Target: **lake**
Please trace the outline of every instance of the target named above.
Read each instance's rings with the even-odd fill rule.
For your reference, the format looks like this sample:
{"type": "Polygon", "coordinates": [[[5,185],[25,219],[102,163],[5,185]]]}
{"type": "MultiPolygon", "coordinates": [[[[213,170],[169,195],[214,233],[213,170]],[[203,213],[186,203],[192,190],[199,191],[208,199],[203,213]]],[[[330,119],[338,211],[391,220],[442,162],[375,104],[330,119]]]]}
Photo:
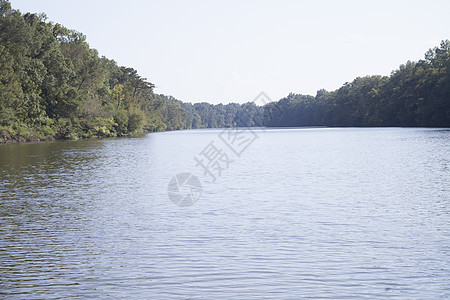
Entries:
{"type": "Polygon", "coordinates": [[[215,299],[295,299],[310,298],[351,299],[450,299],[450,130],[414,128],[300,128],[244,129],[236,130],[212,129],[156,133],[137,138],[129,138],[7,145],[0,146],[0,298],[28,299],[79,298],[215,299]]]}

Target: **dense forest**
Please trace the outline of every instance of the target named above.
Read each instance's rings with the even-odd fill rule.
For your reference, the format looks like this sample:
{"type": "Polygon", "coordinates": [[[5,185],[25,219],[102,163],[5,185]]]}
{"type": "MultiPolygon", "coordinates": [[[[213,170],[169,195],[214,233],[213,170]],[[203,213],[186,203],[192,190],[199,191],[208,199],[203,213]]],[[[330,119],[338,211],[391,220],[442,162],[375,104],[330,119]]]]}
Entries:
{"type": "Polygon", "coordinates": [[[49,140],[123,136],[145,132],[198,128],[214,128],[238,126],[407,126],[450,127],[450,41],[443,41],[440,46],[428,51],[424,60],[403,64],[389,76],[371,76],[358,78],[333,92],[321,90],[314,96],[291,94],[279,101],[260,106],[252,102],[241,104],[214,105],[206,103],[186,103],[169,96],[153,93],[154,84],[142,77],[131,67],[120,66],[113,60],[99,56],[98,52],[90,47],[82,33],[48,21],[45,14],[22,13],[12,8],[8,0],[0,0],[0,142],[49,140]]]}
{"type": "Polygon", "coordinates": [[[336,91],[319,90],[315,97],[295,94],[291,94],[274,104],[270,104],[265,107],[266,112],[277,108],[282,114],[272,114],[271,118],[263,120],[266,126],[309,126],[313,125],[328,126],[390,126],[419,127],[450,127],[450,40],[441,41],[441,46],[427,51],[424,59],[414,63],[410,61],[402,65],[389,76],[370,76],[357,78],[350,83],[346,83],[336,91]]]}

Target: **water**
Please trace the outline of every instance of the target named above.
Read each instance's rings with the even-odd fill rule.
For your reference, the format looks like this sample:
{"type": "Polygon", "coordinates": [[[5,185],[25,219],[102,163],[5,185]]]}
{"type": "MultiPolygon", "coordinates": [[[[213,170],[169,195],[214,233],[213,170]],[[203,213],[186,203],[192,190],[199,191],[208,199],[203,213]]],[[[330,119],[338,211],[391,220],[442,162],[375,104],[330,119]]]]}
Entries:
{"type": "Polygon", "coordinates": [[[450,131],[441,129],[338,129],[315,128],[311,129],[270,129],[244,133],[255,138],[239,156],[231,152],[219,137],[221,130],[205,130],[158,133],[139,138],[9,145],[0,148],[0,298],[24,299],[81,298],[216,299],[386,298],[393,299],[450,299],[450,131]],[[168,183],[177,173],[193,173],[202,182],[202,194],[195,206],[179,207],[170,201],[167,192],[168,183]],[[195,161],[211,143],[222,153],[227,153],[215,182],[195,161]]]}

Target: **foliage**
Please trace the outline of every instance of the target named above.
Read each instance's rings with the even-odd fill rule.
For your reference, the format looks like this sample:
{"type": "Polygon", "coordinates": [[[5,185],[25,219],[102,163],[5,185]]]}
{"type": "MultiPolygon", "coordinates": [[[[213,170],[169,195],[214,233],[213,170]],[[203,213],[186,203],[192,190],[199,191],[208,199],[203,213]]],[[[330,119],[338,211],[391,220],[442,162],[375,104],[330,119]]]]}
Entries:
{"type": "Polygon", "coordinates": [[[315,97],[295,94],[291,94],[277,102],[260,107],[253,103],[231,104],[186,103],[169,96],[153,93],[154,85],[139,75],[135,69],[118,65],[115,61],[99,56],[97,51],[89,47],[85,36],[81,33],[47,21],[45,14],[22,14],[12,8],[8,0],[0,0],[0,142],[11,140],[17,141],[121,136],[153,131],[240,126],[423,126],[450,127],[450,41],[443,41],[440,46],[428,51],[424,59],[417,62],[407,62],[389,76],[369,76],[356,79],[331,92],[320,90],[315,97]]]}
{"type": "Polygon", "coordinates": [[[276,103],[277,109],[283,113],[276,115],[272,113],[274,104],[265,105],[264,124],[270,126],[388,126],[450,127],[450,41],[446,40],[441,43],[440,47],[436,47],[427,52],[424,60],[403,64],[388,77],[382,76],[370,76],[357,78],[350,83],[346,83],[336,91],[330,92],[319,90],[315,97],[292,94],[276,103]]]}

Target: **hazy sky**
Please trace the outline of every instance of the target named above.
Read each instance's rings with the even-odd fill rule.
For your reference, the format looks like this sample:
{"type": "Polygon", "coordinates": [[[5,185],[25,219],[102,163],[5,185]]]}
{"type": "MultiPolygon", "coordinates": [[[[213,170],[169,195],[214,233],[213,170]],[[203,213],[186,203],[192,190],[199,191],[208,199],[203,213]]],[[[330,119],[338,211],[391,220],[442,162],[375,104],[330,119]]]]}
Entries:
{"type": "Polygon", "coordinates": [[[404,1],[386,0],[366,1],[293,1],[274,0],[270,1],[231,0],[213,1],[130,0],[126,1],[88,0],[11,0],[12,6],[22,12],[45,12],[50,20],[86,34],[89,44],[103,55],[123,65],[137,69],[140,75],[147,78],[157,86],[155,92],[173,96],[183,101],[196,102],[206,101],[212,103],[244,102],[250,101],[262,91],[274,100],[278,100],[291,92],[314,95],[318,89],[334,90],[358,76],[375,75],[389,75],[391,71],[408,60],[420,60],[428,49],[439,45],[441,40],[450,38],[450,0],[404,1]]]}

